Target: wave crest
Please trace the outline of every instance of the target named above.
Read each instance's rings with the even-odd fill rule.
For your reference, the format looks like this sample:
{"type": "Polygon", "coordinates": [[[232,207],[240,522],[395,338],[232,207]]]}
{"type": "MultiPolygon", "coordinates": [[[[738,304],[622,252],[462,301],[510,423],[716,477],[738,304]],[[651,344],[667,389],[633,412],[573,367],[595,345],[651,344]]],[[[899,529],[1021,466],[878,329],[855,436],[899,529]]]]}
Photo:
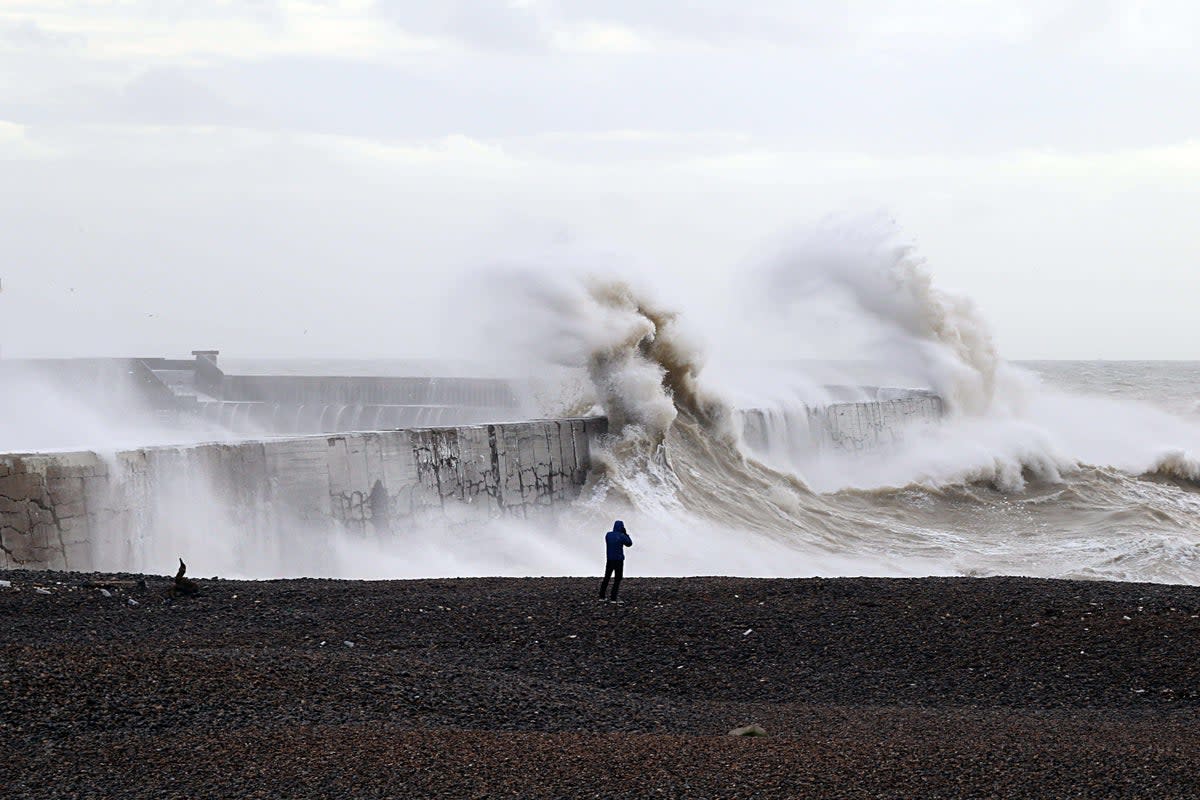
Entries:
{"type": "Polygon", "coordinates": [[[1158,477],[1182,481],[1200,486],[1200,460],[1181,449],[1174,449],[1165,452],[1158,456],[1150,468],[1143,475],[1150,477],[1158,477]]]}

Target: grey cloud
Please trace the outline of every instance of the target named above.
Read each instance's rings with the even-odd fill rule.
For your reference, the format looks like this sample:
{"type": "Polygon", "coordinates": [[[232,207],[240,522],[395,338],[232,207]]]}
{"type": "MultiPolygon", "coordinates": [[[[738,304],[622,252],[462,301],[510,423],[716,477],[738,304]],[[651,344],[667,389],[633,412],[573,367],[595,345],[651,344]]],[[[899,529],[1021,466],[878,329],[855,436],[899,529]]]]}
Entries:
{"type": "Polygon", "coordinates": [[[650,152],[670,156],[662,142],[595,138],[593,134],[622,130],[746,135],[745,146],[781,149],[870,152],[879,154],[981,152],[1027,148],[1095,150],[1165,144],[1190,139],[1200,127],[1200,107],[1178,99],[1200,94],[1200,75],[1195,71],[1138,70],[1121,64],[1101,64],[1066,53],[1017,53],[1007,46],[938,52],[898,60],[785,51],[649,54],[616,58],[556,57],[554,61],[470,54],[402,67],[344,60],[288,58],[146,72],[122,85],[75,86],[17,100],[0,100],[0,118],[20,123],[131,122],[146,124],[204,124],[344,135],[385,140],[426,139],[461,133],[484,140],[524,139],[523,147],[539,144],[565,158],[563,139],[579,134],[573,157],[607,159],[650,152]]]}
{"type": "Polygon", "coordinates": [[[848,30],[849,16],[845,3],[793,2],[786,0],[761,0],[752,4],[733,0],[696,0],[683,4],[669,0],[552,0],[549,6],[553,15],[560,20],[610,23],[672,36],[696,38],[711,43],[729,43],[741,40],[763,40],[777,43],[806,45],[825,44],[844,38],[848,30]]]}
{"type": "Polygon", "coordinates": [[[484,49],[509,50],[541,50],[547,45],[547,35],[538,16],[530,9],[513,7],[505,3],[491,0],[449,0],[439,3],[408,0],[377,0],[375,7],[379,14],[409,32],[461,40],[484,49]]]}
{"type": "Polygon", "coordinates": [[[1035,39],[1043,43],[1052,45],[1056,42],[1069,41],[1097,33],[1113,22],[1116,9],[1116,0],[1070,0],[1060,6],[1057,13],[1052,16],[1035,32],[1035,39]]]}
{"type": "MultiPolygon", "coordinates": [[[[757,0],[751,4],[737,0],[694,0],[685,4],[672,0],[540,0],[516,6],[502,0],[450,0],[441,4],[414,0],[375,0],[380,14],[406,30],[455,39],[471,47],[548,53],[556,32],[575,32],[592,24],[619,26],[643,37],[657,50],[677,42],[696,41],[723,52],[765,44],[786,50],[840,52],[845,55],[875,55],[895,59],[920,58],[930,49],[971,51],[1008,43],[1029,56],[1092,46],[1102,59],[1128,45],[1155,50],[1157,44],[1128,37],[1143,28],[1191,30],[1200,20],[1194,8],[1184,3],[1148,5],[1121,4],[1115,0],[1047,0],[1039,3],[977,4],[899,3],[877,0],[848,3],[841,0],[757,0]]],[[[1184,59],[1196,66],[1194,53],[1184,59]]]]}
{"type": "Polygon", "coordinates": [[[741,151],[757,142],[744,134],[717,132],[627,131],[612,131],[598,134],[580,133],[544,134],[514,137],[504,141],[505,148],[515,155],[579,164],[621,162],[663,163],[681,159],[727,155],[741,151]]]}
{"type": "Polygon", "coordinates": [[[0,118],[28,124],[143,124],[166,125],[225,125],[252,127],[270,125],[270,121],[257,111],[228,99],[234,92],[226,96],[205,84],[202,70],[189,71],[171,68],[146,71],[123,83],[82,83],[46,91],[36,96],[0,103],[0,118]]]}
{"type": "Polygon", "coordinates": [[[178,93],[153,84],[125,91],[142,119],[153,118],[156,97],[162,98],[161,118],[199,121],[206,112],[215,123],[230,120],[297,130],[380,138],[436,137],[459,132],[490,140],[550,133],[585,133],[621,130],[744,132],[766,146],[887,153],[922,152],[979,152],[1034,147],[1096,150],[1184,141],[1200,129],[1200,107],[1178,99],[1200,94],[1200,75],[1193,71],[1148,72],[1056,55],[1018,57],[1008,48],[996,47],[965,53],[934,53],[906,60],[799,55],[777,51],[760,54],[646,56],[614,59],[559,58],[550,70],[542,60],[472,57],[412,68],[312,59],[237,64],[177,74],[178,93]]]}
{"type": "Polygon", "coordinates": [[[251,116],[247,111],[226,100],[198,80],[177,69],[161,69],[143,73],[128,84],[115,99],[115,107],[119,114],[131,120],[149,122],[169,122],[173,124],[209,124],[247,121],[251,116]]]}
{"type": "Polygon", "coordinates": [[[764,0],[751,4],[721,0],[695,0],[684,5],[670,0],[611,0],[551,0],[519,7],[500,0],[452,0],[440,4],[416,0],[376,0],[378,13],[410,32],[443,36],[481,47],[514,50],[543,50],[549,45],[553,31],[570,25],[593,23],[614,25],[670,37],[697,39],[716,44],[748,40],[764,40],[782,44],[823,45],[845,37],[850,17],[842,3],[793,3],[780,0],[764,0]]]}
{"type": "Polygon", "coordinates": [[[279,22],[286,17],[286,10],[279,0],[136,0],[124,4],[125,13],[133,12],[148,19],[168,20],[177,22],[191,20],[226,20],[231,17],[252,19],[265,23],[279,22]]]}
{"type": "MultiPolygon", "coordinates": [[[[741,133],[756,147],[881,153],[980,152],[1038,147],[1092,150],[1162,144],[1191,138],[1200,127],[1200,107],[1178,99],[1200,94],[1200,70],[1129,64],[1072,47],[991,42],[873,52],[844,47],[757,47],[747,43],[711,48],[675,48],[632,54],[572,54],[543,49],[553,20],[611,20],[642,27],[713,32],[803,28],[825,32],[833,43],[844,27],[842,4],[766,2],[740,12],[741,6],[710,0],[681,9],[666,0],[542,3],[517,8],[496,1],[439,3],[381,0],[376,10],[407,30],[469,39],[479,46],[459,52],[415,55],[384,64],[361,58],[286,57],[218,61],[207,67],[182,66],[84,83],[77,78],[114,70],[109,63],[79,59],[70,62],[76,80],[56,87],[0,91],[0,118],[20,123],[118,122],[224,125],[398,140],[462,134],[485,140],[529,139],[545,134],[582,135],[576,146],[548,137],[534,143],[556,158],[604,160],[670,153],[659,141],[598,140],[592,134],[619,130],[741,133]]],[[[1066,25],[1057,35],[1072,40],[1112,23],[1112,8],[1066,2],[1051,16],[1066,25]]],[[[0,68],[47,76],[49,57],[0,54],[0,68]]],[[[276,8],[271,4],[242,3],[237,13],[276,8]]],[[[159,13],[186,13],[190,5],[171,4],[159,13]]],[[[202,3],[190,13],[215,13],[202,3]]]]}
{"type": "Polygon", "coordinates": [[[0,23],[0,43],[19,48],[53,49],[83,46],[86,42],[86,37],[76,34],[70,34],[51,31],[32,20],[27,19],[18,22],[0,23]]]}

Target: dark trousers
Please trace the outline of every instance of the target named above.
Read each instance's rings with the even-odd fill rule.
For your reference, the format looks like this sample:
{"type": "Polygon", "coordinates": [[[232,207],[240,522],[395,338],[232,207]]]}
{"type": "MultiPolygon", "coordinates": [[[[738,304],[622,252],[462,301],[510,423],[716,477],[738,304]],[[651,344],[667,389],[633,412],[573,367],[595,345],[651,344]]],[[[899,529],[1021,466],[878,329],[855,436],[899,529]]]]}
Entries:
{"type": "Polygon", "coordinates": [[[600,586],[600,591],[599,595],[600,599],[604,599],[607,586],[611,576],[613,579],[613,583],[609,599],[613,601],[617,600],[619,587],[623,576],[623,560],[610,560],[606,561],[605,571],[603,580],[600,586]]]}

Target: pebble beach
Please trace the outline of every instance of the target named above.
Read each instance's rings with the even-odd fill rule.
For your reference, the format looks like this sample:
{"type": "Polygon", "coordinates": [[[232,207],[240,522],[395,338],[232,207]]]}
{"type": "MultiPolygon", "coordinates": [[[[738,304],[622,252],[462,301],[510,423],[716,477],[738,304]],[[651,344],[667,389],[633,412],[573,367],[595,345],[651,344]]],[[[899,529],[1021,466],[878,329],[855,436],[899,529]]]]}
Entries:
{"type": "Polygon", "coordinates": [[[240,581],[198,577],[198,594],[172,597],[169,577],[0,571],[0,742],[3,797],[422,797],[873,797],[1194,797],[1200,795],[1199,748],[1200,664],[1194,654],[1200,627],[1200,588],[1167,585],[998,578],[841,579],[629,578],[622,585],[624,604],[598,603],[592,578],[458,579],[368,582],[320,580],[240,581]],[[730,736],[731,729],[757,724],[766,736],[730,736]]]}

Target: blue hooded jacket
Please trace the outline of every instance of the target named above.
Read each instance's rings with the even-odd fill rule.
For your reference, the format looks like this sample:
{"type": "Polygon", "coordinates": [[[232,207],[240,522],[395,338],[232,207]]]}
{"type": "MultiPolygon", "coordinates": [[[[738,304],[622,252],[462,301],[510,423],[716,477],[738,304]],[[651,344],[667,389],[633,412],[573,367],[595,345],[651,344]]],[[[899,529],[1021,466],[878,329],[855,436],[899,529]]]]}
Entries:
{"type": "Polygon", "coordinates": [[[607,559],[611,561],[623,561],[625,557],[623,551],[623,547],[631,547],[633,543],[626,531],[623,521],[618,520],[614,523],[613,530],[606,533],[605,538],[607,554],[607,559]]]}

